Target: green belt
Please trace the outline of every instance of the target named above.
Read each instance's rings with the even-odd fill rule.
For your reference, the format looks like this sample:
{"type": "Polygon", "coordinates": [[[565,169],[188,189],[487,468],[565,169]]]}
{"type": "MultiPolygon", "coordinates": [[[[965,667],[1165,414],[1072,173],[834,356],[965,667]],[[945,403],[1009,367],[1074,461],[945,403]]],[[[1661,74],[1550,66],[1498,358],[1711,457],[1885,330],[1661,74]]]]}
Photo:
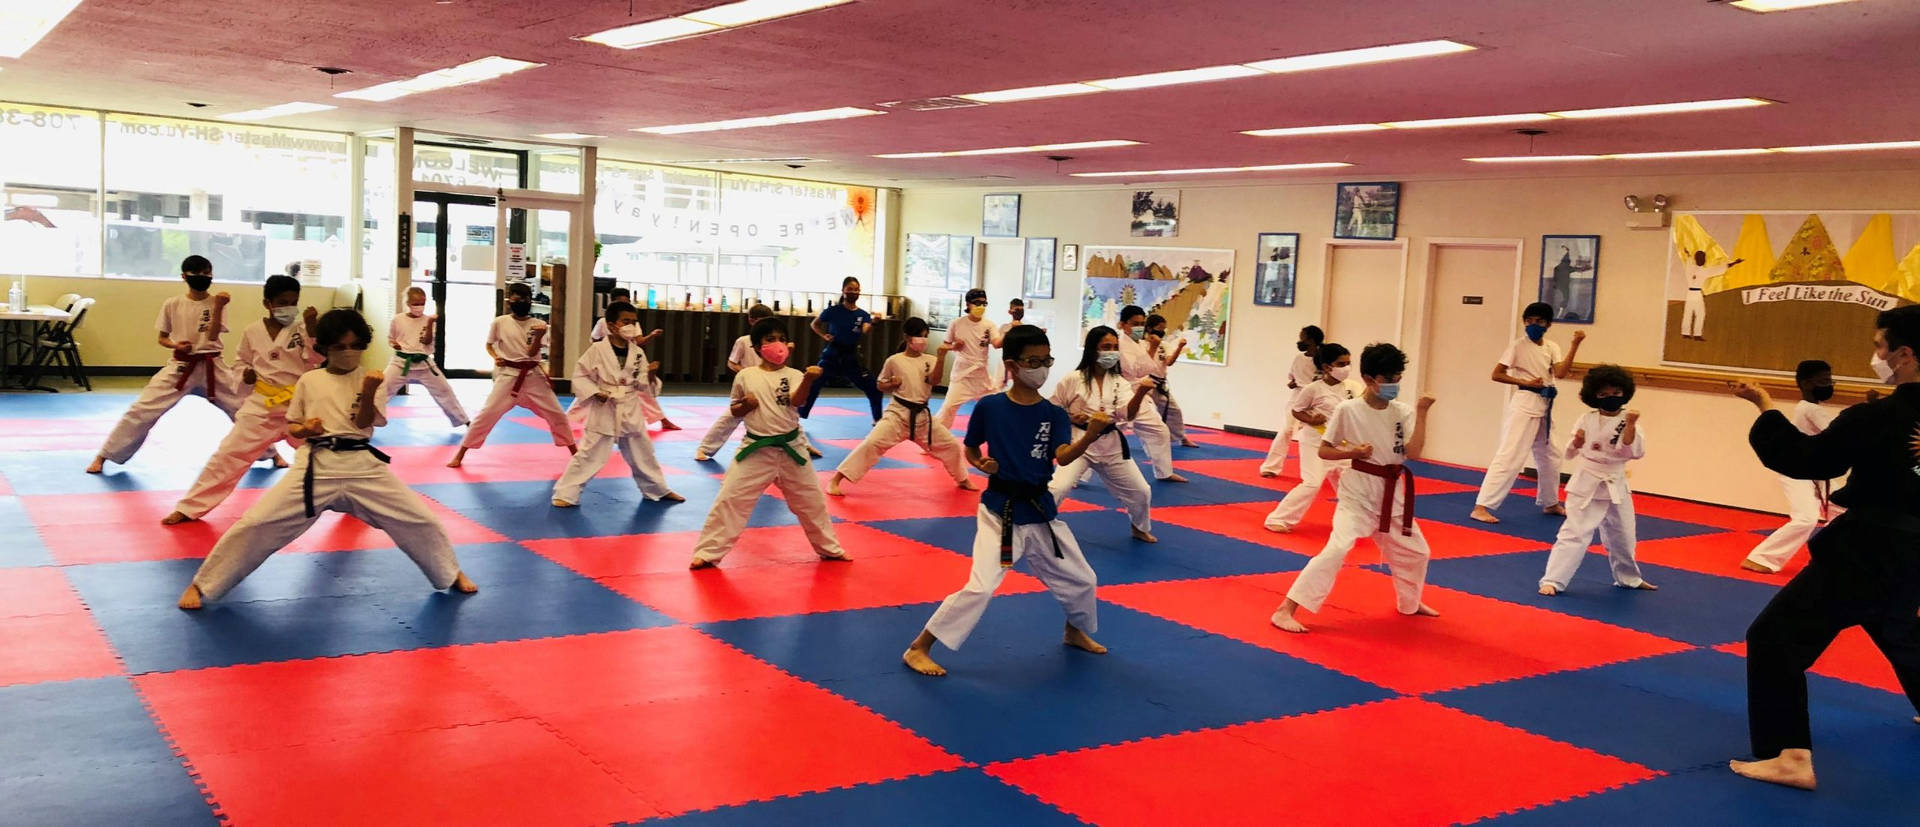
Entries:
{"type": "Polygon", "coordinates": [[[405,361],[409,369],[413,366],[427,361],[431,358],[431,354],[421,354],[409,353],[402,351],[396,351],[395,355],[405,361]]]}
{"type": "Polygon", "coordinates": [[[747,432],[745,443],[735,457],[735,462],[743,461],[755,452],[764,448],[779,447],[798,465],[807,465],[807,459],[794,449],[791,444],[800,434],[799,428],[784,434],[772,436],[760,436],[747,432]]]}

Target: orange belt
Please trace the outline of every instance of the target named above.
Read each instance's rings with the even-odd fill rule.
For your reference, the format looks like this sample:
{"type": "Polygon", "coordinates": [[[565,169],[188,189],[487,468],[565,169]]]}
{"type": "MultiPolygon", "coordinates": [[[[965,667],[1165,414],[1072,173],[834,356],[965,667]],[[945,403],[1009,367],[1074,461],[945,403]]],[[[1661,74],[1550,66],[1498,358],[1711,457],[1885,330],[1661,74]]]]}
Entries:
{"type": "Polygon", "coordinates": [[[1363,459],[1353,459],[1352,464],[1353,470],[1368,474],[1385,480],[1384,497],[1381,505],[1378,530],[1384,533],[1391,530],[1393,513],[1394,487],[1396,482],[1401,482],[1405,492],[1406,502],[1401,521],[1401,535],[1411,537],[1415,502],[1414,474],[1405,465],[1379,465],[1363,459]]]}

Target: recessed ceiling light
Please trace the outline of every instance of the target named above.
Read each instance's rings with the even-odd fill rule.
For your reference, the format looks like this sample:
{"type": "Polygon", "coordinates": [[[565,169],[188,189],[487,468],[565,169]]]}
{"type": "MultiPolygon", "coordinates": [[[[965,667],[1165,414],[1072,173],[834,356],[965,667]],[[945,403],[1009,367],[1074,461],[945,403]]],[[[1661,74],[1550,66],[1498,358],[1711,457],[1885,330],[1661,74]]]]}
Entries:
{"type": "Polygon", "coordinates": [[[1381,125],[1389,128],[1402,129],[1439,128],[1524,123],[1552,120],[1552,116],[1542,113],[1517,113],[1500,115],[1456,117],[1385,122],[1381,125]]]}
{"type": "Polygon", "coordinates": [[[1177,175],[1206,174],[1339,168],[1353,166],[1344,162],[1305,163],[1264,165],[1229,167],[1094,172],[1070,173],[1074,177],[1151,177],[1177,175]]]}
{"type": "Polygon", "coordinates": [[[535,137],[552,140],[580,140],[596,138],[603,138],[606,136],[571,132],[557,132],[553,133],[537,133],[532,136],[535,137]]]}
{"type": "Polygon", "coordinates": [[[621,49],[630,49],[710,33],[722,29],[718,25],[677,17],[655,20],[621,27],[583,36],[577,39],[621,49]]]}
{"type": "Polygon", "coordinates": [[[1514,156],[1479,157],[1462,159],[1469,162],[1480,163],[1527,163],[1589,161],[1602,160],[1609,156],[1586,154],[1570,154],[1566,155],[1514,156]]]}
{"type": "Polygon", "coordinates": [[[1391,127],[1375,123],[1363,123],[1361,124],[1346,124],[1265,129],[1243,131],[1242,134],[1259,137],[1275,137],[1349,133],[1386,130],[1391,127]]]}
{"type": "Polygon", "coordinates": [[[1246,65],[1232,64],[1218,66],[1160,72],[1106,79],[1086,81],[1085,84],[1107,90],[1128,90],[1180,84],[1259,76],[1267,73],[1246,65]]]}
{"type": "Polygon", "coordinates": [[[0,2],[0,57],[20,58],[48,34],[79,5],[80,0],[24,0],[20,2],[0,2]]]}
{"type": "Polygon", "coordinates": [[[1289,57],[1245,64],[1268,73],[1289,73],[1444,55],[1475,50],[1477,47],[1448,40],[1424,41],[1289,57]]]}
{"type": "Polygon", "coordinates": [[[1666,151],[1579,155],[1478,157],[1462,159],[1474,163],[1513,163],[1615,160],[1647,160],[1753,156],[1776,154],[1801,154],[1882,150],[1920,149],[1920,140],[1883,142],[1773,147],[1666,151]]]}
{"type": "Polygon", "coordinates": [[[1548,113],[1557,118],[1581,119],[1656,115],[1714,111],[1771,105],[1774,101],[1758,98],[1736,98],[1613,107],[1576,110],[1557,111],[1548,113]]]}
{"type": "Polygon", "coordinates": [[[1773,148],[1773,151],[1784,153],[1816,153],[1908,149],[1920,149],[1920,141],[1893,141],[1885,142],[1858,143],[1780,147],[1773,148]]]}
{"type": "Polygon", "coordinates": [[[630,49],[698,36],[733,28],[846,4],[853,0],[743,0],[737,2],[691,12],[678,16],[652,20],[582,36],[577,39],[621,49],[630,49]]]}
{"type": "Polygon", "coordinates": [[[306,102],[292,102],[263,108],[233,113],[221,116],[223,120],[238,121],[253,121],[336,109],[336,106],[306,102]]]}
{"type": "Polygon", "coordinates": [[[339,93],[335,97],[382,102],[409,95],[482,82],[546,64],[518,60],[497,56],[491,56],[452,67],[433,71],[412,78],[390,82],[362,89],[339,93]]]}
{"type": "Polygon", "coordinates": [[[890,159],[913,159],[994,155],[1055,151],[1095,149],[1138,145],[1140,142],[1128,140],[1098,140],[1090,141],[952,151],[879,154],[872,157],[890,159]]]}
{"type": "Polygon", "coordinates": [[[1768,154],[1771,150],[1760,148],[1739,148],[1731,149],[1664,151],[1609,154],[1608,159],[1643,160],[1724,157],[1731,157],[1768,154]]]}
{"type": "Polygon", "coordinates": [[[1076,82],[1009,89],[987,92],[963,94],[954,96],[982,103],[1002,103],[1103,92],[1108,90],[1089,84],[1076,82]]]}
{"type": "Polygon", "coordinates": [[[1728,99],[1667,103],[1566,111],[1394,121],[1368,124],[1346,124],[1250,130],[1241,133],[1258,137],[1277,137],[1400,129],[1439,128],[1537,122],[1561,119],[1585,119],[1658,115],[1721,110],[1770,105],[1774,102],[1758,98],[1736,98],[1728,99]]]}
{"type": "Polygon", "coordinates": [[[1000,103],[1084,94],[1103,91],[1116,91],[1257,76],[1261,74],[1297,72],[1440,55],[1473,50],[1477,47],[1446,40],[1437,40],[1290,57],[1243,64],[1233,64],[1166,71],[1122,77],[1045,85],[957,95],[956,97],[983,103],[1000,103]]]}
{"type": "Polygon", "coordinates": [[[1854,0],[1735,0],[1728,5],[1752,12],[1767,13],[1800,9],[1849,2],[1854,0]]]}
{"type": "Polygon", "coordinates": [[[672,135],[814,122],[886,114],[884,111],[851,107],[841,107],[832,109],[818,110],[699,123],[637,128],[631,131],[663,135],[672,135]]]}
{"type": "Polygon", "coordinates": [[[853,0],[742,0],[737,2],[684,14],[684,18],[726,27],[736,27],[846,4],[853,0]]]}

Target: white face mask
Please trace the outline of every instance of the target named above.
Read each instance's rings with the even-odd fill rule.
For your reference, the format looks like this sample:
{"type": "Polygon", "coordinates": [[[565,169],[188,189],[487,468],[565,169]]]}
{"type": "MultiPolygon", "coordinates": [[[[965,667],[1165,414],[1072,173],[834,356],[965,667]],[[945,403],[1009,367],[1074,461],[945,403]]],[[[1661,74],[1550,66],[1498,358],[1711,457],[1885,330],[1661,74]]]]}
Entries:
{"type": "Polygon", "coordinates": [[[328,364],[330,368],[338,372],[352,372],[360,367],[365,351],[357,349],[347,348],[338,350],[330,350],[327,354],[328,364]]]}
{"type": "Polygon", "coordinates": [[[1338,382],[1343,382],[1347,380],[1351,373],[1351,365],[1347,366],[1334,366],[1326,368],[1326,375],[1338,382]]]}
{"type": "Polygon", "coordinates": [[[1888,361],[1875,353],[1871,358],[1870,365],[1878,380],[1884,384],[1891,383],[1894,377],[1894,370],[1888,361]]]}
{"type": "Polygon", "coordinates": [[[1098,354],[1097,358],[1097,362],[1102,369],[1109,371],[1115,370],[1118,366],[1120,361],[1120,354],[1116,351],[1103,351],[1098,354]]]}
{"type": "Polygon", "coordinates": [[[909,350],[915,353],[921,353],[925,351],[929,338],[925,336],[918,336],[916,337],[910,337],[907,342],[909,350]]]}
{"type": "Polygon", "coordinates": [[[1038,390],[1046,381],[1049,374],[1049,368],[1040,368],[1020,367],[1016,373],[1018,381],[1025,386],[1031,389],[1038,390]]]}
{"type": "Polygon", "coordinates": [[[300,312],[297,306],[270,307],[270,313],[275,322],[283,326],[290,326],[299,318],[300,312]]]}
{"type": "Polygon", "coordinates": [[[425,304],[409,304],[407,308],[408,315],[412,317],[419,317],[423,315],[425,304]]]}
{"type": "Polygon", "coordinates": [[[629,324],[618,327],[617,332],[620,336],[629,341],[638,339],[641,334],[640,327],[636,324],[629,324]]]}

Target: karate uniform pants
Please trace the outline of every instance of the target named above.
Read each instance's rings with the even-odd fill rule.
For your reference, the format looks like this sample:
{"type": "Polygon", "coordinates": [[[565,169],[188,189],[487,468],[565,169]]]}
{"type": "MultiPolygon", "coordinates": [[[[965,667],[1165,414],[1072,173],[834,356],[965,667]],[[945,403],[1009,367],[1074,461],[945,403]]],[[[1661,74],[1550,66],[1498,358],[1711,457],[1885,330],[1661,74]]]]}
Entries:
{"type": "Polygon", "coordinates": [[[1184,441],[1188,439],[1185,429],[1183,413],[1178,403],[1170,394],[1156,391],[1152,395],[1156,409],[1164,422],[1172,440],[1177,441],[1184,441]]]}
{"type": "Polygon", "coordinates": [[[620,436],[589,431],[583,434],[578,453],[574,454],[555,486],[552,499],[571,504],[576,504],[586,483],[604,468],[616,443],[631,472],[639,491],[650,501],[657,501],[672,491],[658,462],[650,438],[645,432],[620,436]]]}
{"type": "Polygon", "coordinates": [[[918,418],[917,433],[909,433],[910,411],[897,404],[889,407],[866,438],[841,463],[836,472],[855,482],[860,481],[888,450],[908,439],[928,450],[942,465],[956,483],[965,483],[968,477],[964,464],[962,446],[949,430],[936,425],[930,412],[922,411],[918,418]]]}
{"type": "Polygon", "coordinates": [[[1780,477],[1789,507],[1789,520],[1755,548],[1746,559],[1776,572],[1782,570],[1799,550],[1810,539],[1817,528],[1821,517],[1821,506],[1816,482],[1780,477]]]}
{"type": "Polygon", "coordinates": [[[1703,291],[1690,289],[1687,293],[1684,302],[1682,326],[1683,336],[1703,337],[1704,333],[1704,325],[1706,310],[1703,291]]]}
{"type": "Polygon", "coordinates": [[[416,363],[409,368],[406,360],[397,357],[390,360],[385,372],[385,392],[389,401],[396,392],[409,383],[417,383],[424,386],[449,420],[451,425],[458,426],[468,424],[469,418],[446,378],[429,361],[416,363]]]}
{"type": "Polygon", "coordinates": [[[1499,443],[1476,500],[1476,505],[1496,512],[1511,491],[1523,468],[1530,451],[1537,474],[1536,502],[1543,510],[1559,504],[1561,452],[1554,447],[1543,416],[1527,414],[1509,404],[1502,426],[1499,443]]]}
{"type": "Polygon", "coordinates": [[[298,444],[289,438],[285,405],[268,408],[262,396],[255,394],[247,400],[235,416],[233,426],[217,448],[188,492],[176,505],[174,510],[197,520],[215,508],[228,497],[255,461],[277,441],[287,440],[297,448],[298,444]]]}
{"type": "MultiPolygon", "coordinates": [[[[369,476],[337,477],[324,476],[330,464],[362,469],[378,460],[363,452],[338,453],[322,450],[320,473],[314,481],[315,512],[334,511],[349,514],[382,531],[421,569],[434,589],[450,588],[460,571],[448,534],[420,495],[409,488],[383,465],[367,471],[369,476]]],[[[305,448],[289,473],[273,486],[220,538],[192,580],[207,600],[218,600],[271,556],[305,532],[318,518],[304,515],[305,461],[310,448],[305,448]]]]}
{"type": "Polygon", "coordinates": [[[802,418],[808,417],[821,392],[831,378],[843,378],[864,393],[870,404],[872,419],[877,422],[882,416],[882,399],[874,376],[860,361],[857,352],[843,353],[833,350],[829,343],[829,349],[824,352],[817,364],[824,372],[810,387],[808,397],[804,405],[796,409],[802,418]]]}
{"type": "MultiPolygon", "coordinates": [[[[1074,627],[1090,635],[1097,632],[1097,578],[1065,522],[1056,521],[1015,526],[1012,541],[1014,563],[1024,559],[1031,574],[1046,585],[1074,627]],[[1054,557],[1054,538],[1057,537],[1062,557],[1054,557]]],[[[971,570],[965,587],[947,596],[928,621],[924,628],[949,649],[960,649],[977,625],[991,598],[1010,569],[1000,566],[1001,521],[999,515],[983,506],[978,509],[971,570]]]]}
{"type": "Polygon", "coordinates": [[[1920,534],[1895,530],[1849,511],[1810,540],[1810,562],[1764,607],[1747,632],[1748,711],[1753,754],[1760,759],[1776,758],[1783,749],[1812,749],[1805,674],[1840,632],[1860,625],[1888,660],[1909,702],[1920,711],[1920,584],[1920,534]]]}
{"type": "Polygon", "coordinates": [[[650,424],[664,421],[666,417],[663,409],[658,400],[658,395],[664,384],[658,379],[652,378],[645,389],[638,393],[639,402],[646,422],[650,424]]]}
{"type": "MultiPolygon", "coordinates": [[[[1269,451],[1259,470],[1262,475],[1283,476],[1288,456],[1301,427],[1289,414],[1287,427],[1277,432],[1270,445],[1269,451]]],[[[1302,455],[1304,456],[1308,450],[1303,443],[1302,455]]]]}
{"type": "Polygon", "coordinates": [[[1318,431],[1310,441],[1315,445],[1310,449],[1303,445],[1301,456],[1301,482],[1290,490],[1265,519],[1265,527],[1292,529],[1299,524],[1318,498],[1323,486],[1330,483],[1337,486],[1341,475],[1351,468],[1350,462],[1326,460],[1318,456],[1318,431]]]}
{"type": "Polygon", "coordinates": [[[186,383],[178,388],[180,371],[187,369],[187,364],[173,361],[153,376],[110,433],[99,453],[114,464],[125,464],[138,452],[155,422],[188,395],[197,395],[207,400],[232,419],[253,391],[252,386],[241,386],[239,372],[216,359],[213,372],[214,384],[209,388],[205,366],[195,365],[186,383]]]}
{"type": "Polygon", "coordinates": [[[1141,450],[1145,452],[1152,467],[1154,479],[1164,480],[1175,474],[1171,451],[1172,439],[1168,426],[1153,406],[1143,404],[1134,420],[1127,426],[1137,439],[1141,450]]]}
{"type": "MultiPolygon", "coordinates": [[[[759,449],[730,466],[696,543],[694,557],[716,563],[728,554],[743,531],[759,498],[769,485],[778,486],[789,509],[797,518],[815,553],[826,559],[845,556],[832,528],[825,497],[811,461],[797,465],[786,452],[776,447],[759,449]]],[[[806,455],[796,440],[795,449],[806,455]]]]}
{"type": "Polygon", "coordinates": [[[512,389],[519,371],[512,368],[498,368],[491,391],[480,413],[474,417],[461,444],[463,448],[476,448],[481,446],[500,419],[516,406],[533,412],[548,423],[555,446],[574,445],[570,422],[546,377],[537,374],[528,376],[516,394],[512,389]]]}
{"type": "Polygon", "coordinates": [[[953,375],[948,377],[947,392],[937,412],[936,420],[940,428],[951,430],[960,408],[966,404],[996,393],[1005,385],[995,382],[991,373],[984,364],[976,368],[970,365],[963,369],[957,356],[953,375]]]}
{"type": "Polygon", "coordinates": [[[1614,585],[1626,588],[1637,588],[1645,583],[1635,557],[1636,533],[1634,510],[1630,494],[1612,502],[1607,486],[1602,485],[1589,501],[1570,507],[1549,556],[1540,585],[1566,590],[1579,567],[1587,556],[1596,530],[1609,556],[1611,573],[1614,585]]]}
{"type": "MultiPolygon", "coordinates": [[[[728,409],[723,409],[699,444],[697,450],[700,455],[711,457],[718,455],[736,430],[740,427],[742,420],[732,415],[728,409]]],[[[803,453],[808,453],[810,446],[803,428],[801,433],[793,443],[794,447],[803,453]]]]}
{"type": "Polygon", "coordinates": [[[1097,460],[1084,456],[1056,470],[1049,485],[1050,492],[1058,503],[1064,503],[1080,480],[1086,475],[1097,473],[1105,483],[1110,494],[1119,500],[1128,514],[1132,528],[1149,534],[1152,530],[1151,513],[1151,489],[1137,463],[1116,455],[1107,459],[1097,460]]]}
{"type": "Polygon", "coordinates": [[[1349,552],[1361,538],[1372,538],[1394,580],[1397,610],[1403,614],[1415,614],[1420,606],[1430,555],[1430,551],[1418,521],[1413,524],[1411,537],[1400,534],[1403,496],[1396,491],[1395,516],[1389,531],[1379,531],[1378,498],[1370,497],[1371,502],[1360,504],[1352,497],[1343,497],[1336,508],[1328,543],[1303,569],[1286,595],[1309,612],[1318,612],[1329,594],[1349,552]]]}

